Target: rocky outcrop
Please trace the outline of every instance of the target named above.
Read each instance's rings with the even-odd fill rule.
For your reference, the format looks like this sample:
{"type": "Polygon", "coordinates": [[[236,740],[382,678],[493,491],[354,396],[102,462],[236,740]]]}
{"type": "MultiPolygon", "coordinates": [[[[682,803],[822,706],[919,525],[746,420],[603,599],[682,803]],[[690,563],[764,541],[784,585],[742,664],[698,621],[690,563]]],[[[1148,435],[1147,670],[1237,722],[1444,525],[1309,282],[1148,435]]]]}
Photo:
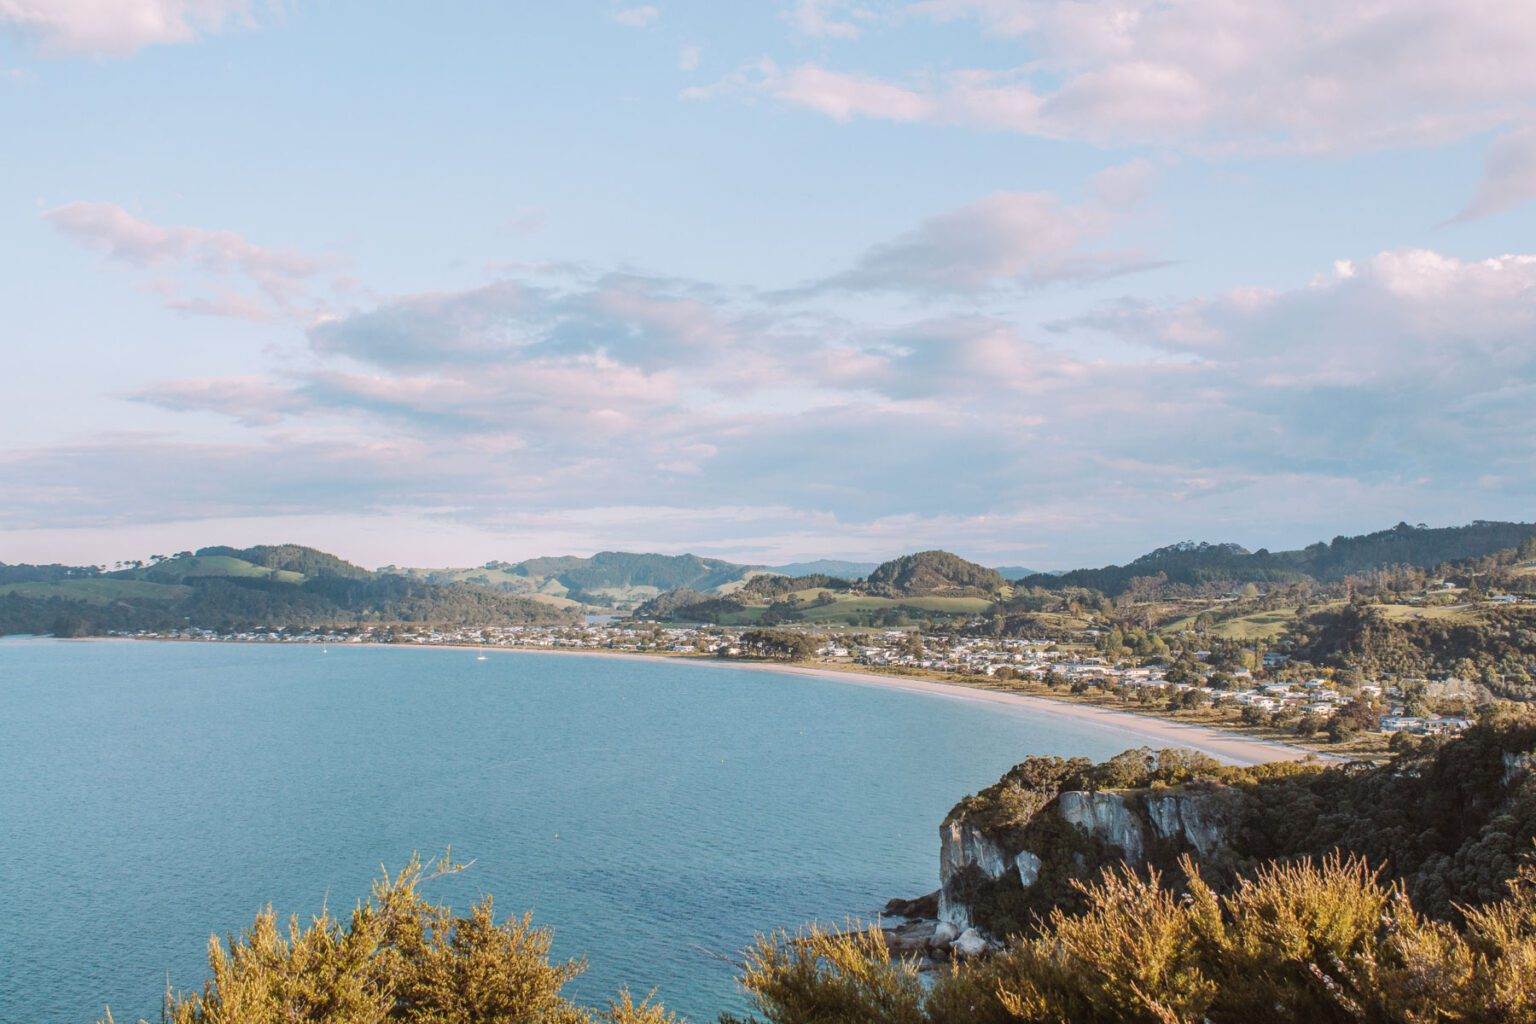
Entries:
{"type": "Polygon", "coordinates": [[[1185,853],[1207,862],[1227,855],[1239,821],[1240,796],[1231,786],[1203,783],[1188,786],[1150,789],[1060,792],[1026,820],[1004,829],[984,829],[959,809],[941,827],[938,918],[962,930],[977,929],[984,939],[1009,929],[1024,912],[1041,912],[1060,902],[1070,879],[1088,879],[1120,861],[1139,869],[1149,864],[1167,870],[1185,853]]]}
{"type": "Polygon", "coordinates": [[[977,870],[988,879],[997,880],[1007,874],[1012,858],[1006,856],[998,842],[979,828],[963,820],[949,819],[941,827],[940,858],[941,887],[939,891],[937,912],[938,920],[964,930],[973,926],[968,909],[963,901],[957,901],[944,883],[967,869],[977,870]]]}

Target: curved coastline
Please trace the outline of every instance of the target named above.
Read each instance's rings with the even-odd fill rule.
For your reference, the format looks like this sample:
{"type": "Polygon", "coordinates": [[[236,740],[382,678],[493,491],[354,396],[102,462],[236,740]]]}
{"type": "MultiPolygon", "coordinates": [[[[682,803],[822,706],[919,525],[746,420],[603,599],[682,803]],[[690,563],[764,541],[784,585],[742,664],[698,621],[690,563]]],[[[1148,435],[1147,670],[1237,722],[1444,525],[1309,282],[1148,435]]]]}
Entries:
{"type": "MultiPolygon", "coordinates": [[[[946,699],[981,702],[1027,710],[1044,717],[1075,721],[1126,735],[1128,746],[1174,746],[1192,748],[1233,765],[1249,765],[1281,760],[1301,760],[1309,757],[1325,760],[1338,760],[1311,750],[1202,725],[1176,722],[1120,710],[1055,700],[1040,696],[995,691],[944,681],[816,666],[653,655],[623,652],[521,648],[481,648],[470,645],[456,645],[448,649],[485,650],[517,654],[543,654],[604,657],[640,661],[679,663],[722,669],[737,669],[828,680],[844,683],[892,689],[946,699]]],[[[425,647],[449,645],[399,645],[425,647]]]]}
{"type": "MultiPolygon", "coordinates": [[[[1176,722],[1148,715],[1034,695],[996,691],[948,681],[817,666],[617,651],[495,646],[467,644],[363,643],[344,646],[392,649],[472,651],[481,654],[550,655],[568,657],[592,657],[655,663],[682,664],[705,668],[753,671],[890,689],[938,698],[986,703],[1028,711],[1039,716],[1081,723],[1126,736],[1127,747],[1187,747],[1234,765],[1250,765],[1274,761],[1313,759],[1339,762],[1342,758],[1276,741],[1253,737],[1207,725],[1176,722]]],[[[266,643],[255,641],[216,641],[145,638],[153,642],[188,643],[266,643]]],[[[132,637],[71,638],[86,642],[135,641],[132,637]]]]}

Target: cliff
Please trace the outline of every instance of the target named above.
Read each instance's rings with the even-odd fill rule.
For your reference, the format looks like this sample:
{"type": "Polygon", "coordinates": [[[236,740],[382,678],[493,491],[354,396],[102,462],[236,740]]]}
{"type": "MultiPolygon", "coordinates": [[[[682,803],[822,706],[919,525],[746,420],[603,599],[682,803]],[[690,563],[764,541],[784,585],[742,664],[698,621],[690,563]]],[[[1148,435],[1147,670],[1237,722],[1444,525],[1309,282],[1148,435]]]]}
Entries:
{"type": "Polygon", "coordinates": [[[952,814],[941,827],[940,878],[937,918],[962,930],[973,927],[996,937],[1018,931],[1032,914],[1042,914],[1073,899],[1072,879],[1087,881],[1114,864],[1153,865],[1165,871],[1176,871],[1179,857],[1188,853],[1206,864],[1232,866],[1237,859],[1232,847],[1241,818],[1243,797],[1233,786],[1199,782],[1187,786],[1137,790],[1097,791],[1069,790],[1059,793],[1018,827],[987,830],[966,813],[952,814]]]}
{"type": "Polygon", "coordinates": [[[1321,858],[1335,851],[1360,856],[1403,889],[1423,913],[1455,923],[1467,910],[1505,897],[1509,878],[1536,859],[1536,711],[1511,708],[1489,715],[1460,737],[1406,749],[1386,765],[1281,762],[1242,768],[1225,766],[1191,751],[1133,749],[1097,765],[1085,759],[1031,758],[1015,766],[997,783],[957,804],[940,827],[940,888],[936,896],[936,937],[970,934],[974,943],[1028,931],[1036,920],[1058,907],[1070,913],[1083,908],[1079,885],[1122,863],[1142,872],[1154,868],[1168,887],[1183,889],[1185,857],[1218,892],[1263,862],[1321,858]]]}

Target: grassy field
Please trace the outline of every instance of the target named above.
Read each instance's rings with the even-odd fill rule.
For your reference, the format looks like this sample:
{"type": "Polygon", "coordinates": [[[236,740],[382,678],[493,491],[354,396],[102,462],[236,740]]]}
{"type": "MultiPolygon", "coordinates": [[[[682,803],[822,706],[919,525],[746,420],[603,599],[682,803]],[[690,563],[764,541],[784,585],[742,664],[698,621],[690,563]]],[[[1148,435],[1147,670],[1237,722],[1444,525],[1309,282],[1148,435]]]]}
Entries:
{"type": "Polygon", "coordinates": [[[232,556],[218,555],[177,557],[139,570],[131,570],[132,577],[139,580],[162,583],[173,583],[191,578],[214,577],[239,578],[270,578],[279,582],[297,584],[305,581],[303,574],[286,570],[273,570],[232,556]]]}
{"type": "Polygon", "coordinates": [[[1403,605],[1377,605],[1377,610],[1386,618],[1393,621],[1436,621],[1467,624],[1479,621],[1481,617],[1478,607],[1470,605],[1431,606],[1403,605]]]}
{"type": "Polygon", "coordinates": [[[22,597],[46,599],[55,597],[101,604],[124,599],[156,599],[169,601],[180,598],[190,592],[190,587],[140,580],[104,578],[89,578],[51,582],[25,582],[0,585],[0,594],[12,593],[22,597]]]}

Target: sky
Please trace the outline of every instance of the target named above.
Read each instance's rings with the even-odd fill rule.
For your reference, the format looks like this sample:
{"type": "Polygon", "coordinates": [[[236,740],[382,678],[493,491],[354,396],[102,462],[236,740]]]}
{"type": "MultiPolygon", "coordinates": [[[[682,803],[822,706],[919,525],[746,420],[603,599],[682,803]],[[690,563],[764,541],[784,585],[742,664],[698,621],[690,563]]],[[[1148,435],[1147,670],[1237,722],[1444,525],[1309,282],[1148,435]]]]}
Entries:
{"type": "Polygon", "coordinates": [[[605,549],[687,551],[760,564],[818,557],[873,559],[939,546],[985,562],[1050,569],[1117,562],[1184,538],[1281,548],[1397,524],[1534,518],[1536,437],[1536,5],[1495,0],[838,0],[538,3],[315,0],[0,0],[0,561],[106,562],[213,544],[305,542],[366,564],[458,565],[605,549]]]}

